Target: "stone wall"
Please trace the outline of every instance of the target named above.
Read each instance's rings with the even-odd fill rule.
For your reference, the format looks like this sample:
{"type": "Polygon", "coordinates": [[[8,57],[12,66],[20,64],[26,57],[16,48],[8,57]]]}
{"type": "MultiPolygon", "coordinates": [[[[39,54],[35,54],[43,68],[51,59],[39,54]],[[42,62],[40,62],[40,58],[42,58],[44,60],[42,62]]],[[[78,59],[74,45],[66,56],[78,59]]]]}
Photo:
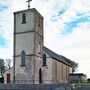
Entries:
{"type": "Polygon", "coordinates": [[[72,88],[70,84],[0,84],[0,90],[90,90],[90,85],[78,85],[80,84],[75,85],[75,88],[72,88]]]}
{"type": "Polygon", "coordinates": [[[71,89],[70,85],[66,85],[64,84],[60,85],[56,84],[0,84],[0,90],[71,90],[71,89]]]}

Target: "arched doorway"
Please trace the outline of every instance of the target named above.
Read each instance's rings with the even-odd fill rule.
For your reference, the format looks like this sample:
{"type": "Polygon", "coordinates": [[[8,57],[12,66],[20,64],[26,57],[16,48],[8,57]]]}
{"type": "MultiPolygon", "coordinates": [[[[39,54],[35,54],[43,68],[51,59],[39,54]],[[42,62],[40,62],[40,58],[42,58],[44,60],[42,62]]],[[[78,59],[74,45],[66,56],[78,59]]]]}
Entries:
{"type": "Polygon", "coordinates": [[[40,67],[39,72],[39,83],[42,83],[42,72],[40,67]]]}

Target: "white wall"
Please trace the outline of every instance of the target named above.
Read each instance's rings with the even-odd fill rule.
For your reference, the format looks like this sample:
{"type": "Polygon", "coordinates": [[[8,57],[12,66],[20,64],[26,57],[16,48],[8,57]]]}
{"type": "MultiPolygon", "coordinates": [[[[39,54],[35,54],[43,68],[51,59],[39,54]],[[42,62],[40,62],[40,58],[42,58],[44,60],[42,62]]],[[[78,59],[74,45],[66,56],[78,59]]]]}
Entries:
{"type": "Polygon", "coordinates": [[[10,74],[10,79],[12,84],[13,82],[13,67],[11,68],[5,72],[4,73],[4,82],[6,85],[7,81],[7,74],[10,74]]]}

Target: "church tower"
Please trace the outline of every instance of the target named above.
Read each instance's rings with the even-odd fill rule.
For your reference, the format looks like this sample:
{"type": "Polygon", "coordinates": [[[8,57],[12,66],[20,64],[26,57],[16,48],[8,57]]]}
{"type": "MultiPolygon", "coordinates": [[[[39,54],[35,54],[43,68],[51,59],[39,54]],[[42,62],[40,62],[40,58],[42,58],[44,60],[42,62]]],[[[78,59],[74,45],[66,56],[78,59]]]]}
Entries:
{"type": "Polygon", "coordinates": [[[14,66],[13,75],[14,83],[39,83],[41,78],[40,71],[42,56],[43,40],[43,18],[39,12],[34,8],[33,9],[29,9],[21,11],[15,12],[14,15],[14,64],[13,62],[14,66]]]}

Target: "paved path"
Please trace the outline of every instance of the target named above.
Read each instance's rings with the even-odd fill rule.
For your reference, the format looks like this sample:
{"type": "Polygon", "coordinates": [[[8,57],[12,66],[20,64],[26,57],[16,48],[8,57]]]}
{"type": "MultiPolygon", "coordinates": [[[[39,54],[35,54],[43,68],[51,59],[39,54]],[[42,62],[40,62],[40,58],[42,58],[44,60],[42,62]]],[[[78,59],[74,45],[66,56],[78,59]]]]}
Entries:
{"type": "Polygon", "coordinates": [[[90,90],[90,85],[80,85],[78,88],[78,90],[90,90]]]}

